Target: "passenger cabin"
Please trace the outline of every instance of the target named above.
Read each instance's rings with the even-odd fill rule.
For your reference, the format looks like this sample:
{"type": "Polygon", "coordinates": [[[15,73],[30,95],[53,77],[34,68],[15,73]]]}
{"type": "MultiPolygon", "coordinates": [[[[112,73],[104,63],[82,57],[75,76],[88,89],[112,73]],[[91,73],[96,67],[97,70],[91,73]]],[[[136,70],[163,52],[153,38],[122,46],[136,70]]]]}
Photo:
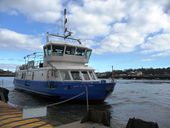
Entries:
{"type": "Polygon", "coordinates": [[[43,47],[44,51],[44,66],[46,66],[50,63],[49,62],[54,65],[62,64],[67,63],[67,65],[70,64],[76,64],[83,65],[87,63],[88,63],[92,50],[86,47],[79,45],[75,45],[64,43],[59,43],[49,42],[43,47]]]}
{"type": "Polygon", "coordinates": [[[27,57],[29,61],[24,65],[20,66],[20,72],[16,73],[16,77],[20,79],[29,80],[53,80],[72,81],[93,80],[97,80],[97,78],[94,72],[94,69],[91,68],[84,64],[88,63],[92,50],[86,47],[79,45],[75,45],[64,43],[60,43],[48,42],[43,48],[44,52],[43,59],[44,59],[42,63],[42,61],[38,61],[37,65],[35,60],[38,55],[34,53],[28,56],[27,57]],[[32,56],[33,60],[30,60],[32,56]]]}

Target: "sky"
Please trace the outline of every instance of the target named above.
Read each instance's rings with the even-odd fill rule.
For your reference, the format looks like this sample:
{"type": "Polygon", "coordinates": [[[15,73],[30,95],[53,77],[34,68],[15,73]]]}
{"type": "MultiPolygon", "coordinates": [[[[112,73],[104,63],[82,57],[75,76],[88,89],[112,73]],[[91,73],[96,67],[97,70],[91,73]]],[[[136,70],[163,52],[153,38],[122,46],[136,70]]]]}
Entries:
{"type": "Polygon", "coordinates": [[[30,53],[42,51],[43,44],[46,44],[46,32],[55,33],[63,33],[63,12],[64,8],[67,8],[67,15],[68,21],[67,28],[73,32],[73,36],[81,39],[82,44],[94,49],[90,60],[89,65],[100,72],[105,71],[110,71],[112,66],[116,70],[120,69],[120,70],[132,68],[162,68],[170,67],[170,0],[0,0],[0,69],[9,70],[14,71],[17,65],[24,63],[23,57],[30,53]]]}

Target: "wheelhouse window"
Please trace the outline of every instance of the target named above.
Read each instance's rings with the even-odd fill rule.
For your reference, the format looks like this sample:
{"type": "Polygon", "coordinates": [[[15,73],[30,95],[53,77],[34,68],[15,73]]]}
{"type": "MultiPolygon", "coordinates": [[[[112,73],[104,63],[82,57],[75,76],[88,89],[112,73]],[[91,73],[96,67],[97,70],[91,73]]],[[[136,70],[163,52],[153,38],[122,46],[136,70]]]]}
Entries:
{"type": "Polygon", "coordinates": [[[44,55],[47,56],[47,47],[44,47],[44,55]]]}
{"type": "Polygon", "coordinates": [[[60,45],[56,46],[58,45],[52,45],[52,54],[55,55],[62,56],[64,52],[64,46],[60,45]]]}
{"type": "Polygon", "coordinates": [[[86,80],[90,80],[90,78],[87,72],[88,71],[82,71],[82,73],[85,81],[86,80]]]}
{"type": "Polygon", "coordinates": [[[73,80],[82,80],[81,76],[80,75],[79,71],[71,71],[71,73],[73,80]]]}
{"type": "Polygon", "coordinates": [[[76,51],[75,55],[80,56],[84,56],[85,54],[85,49],[83,48],[77,48],[76,51]]]}
{"type": "Polygon", "coordinates": [[[87,50],[86,53],[86,55],[85,55],[87,59],[88,61],[91,55],[92,50],[87,50]]]}
{"type": "Polygon", "coordinates": [[[70,72],[66,71],[62,70],[64,71],[60,71],[62,79],[65,80],[71,80],[70,75],[69,77],[69,73],[70,72]]]}
{"type": "Polygon", "coordinates": [[[49,57],[52,53],[51,45],[49,45],[44,48],[45,52],[45,55],[49,55],[49,57]]]}
{"type": "Polygon", "coordinates": [[[75,53],[75,47],[73,47],[67,46],[66,49],[65,54],[70,55],[74,55],[75,53]]]}
{"type": "Polygon", "coordinates": [[[95,75],[93,71],[89,71],[89,73],[92,79],[95,80],[96,80],[96,79],[95,75]]]}

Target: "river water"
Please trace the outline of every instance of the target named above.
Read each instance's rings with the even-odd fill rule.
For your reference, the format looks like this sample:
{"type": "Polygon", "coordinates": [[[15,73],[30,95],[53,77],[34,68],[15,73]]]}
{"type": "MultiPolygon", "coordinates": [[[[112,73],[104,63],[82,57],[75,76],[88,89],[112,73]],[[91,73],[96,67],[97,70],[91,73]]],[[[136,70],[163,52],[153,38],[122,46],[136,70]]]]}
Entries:
{"type": "MultiPolygon", "coordinates": [[[[114,92],[106,99],[104,103],[95,105],[90,105],[90,108],[93,108],[101,110],[107,110],[111,112],[112,120],[111,118],[112,127],[117,128],[122,128],[126,126],[128,119],[134,117],[149,121],[157,122],[160,128],[170,128],[170,81],[166,80],[116,80],[116,84],[114,92]]],[[[46,119],[57,125],[60,125],[65,123],[69,123],[73,121],[80,120],[86,111],[86,105],[77,103],[66,103],[59,105],[48,108],[48,113],[46,119]]],[[[27,93],[19,91],[14,90],[13,77],[0,77],[0,80],[4,79],[4,86],[10,90],[9,97],[9,102],[16,105],[24,107],[26,106],[28,107],[41,106],[53,103],[54,101],[46,99],[27,93]]]]}

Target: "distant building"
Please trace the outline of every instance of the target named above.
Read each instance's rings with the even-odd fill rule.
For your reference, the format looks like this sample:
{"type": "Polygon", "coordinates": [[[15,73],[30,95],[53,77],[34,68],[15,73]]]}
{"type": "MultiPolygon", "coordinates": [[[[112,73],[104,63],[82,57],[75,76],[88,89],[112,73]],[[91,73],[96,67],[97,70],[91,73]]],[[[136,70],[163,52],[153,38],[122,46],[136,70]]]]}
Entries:
{"type": "Polygon", "coordinates": [[[144,74],[140,71],[132,71],[128,73],[128,76],[142,76],[144,74]]]}
{"type": "Polygon", "coordinates": [[[140,71],[137,71],[136,74],[136,76],[142,76],[144,74],[140,71]]]}

